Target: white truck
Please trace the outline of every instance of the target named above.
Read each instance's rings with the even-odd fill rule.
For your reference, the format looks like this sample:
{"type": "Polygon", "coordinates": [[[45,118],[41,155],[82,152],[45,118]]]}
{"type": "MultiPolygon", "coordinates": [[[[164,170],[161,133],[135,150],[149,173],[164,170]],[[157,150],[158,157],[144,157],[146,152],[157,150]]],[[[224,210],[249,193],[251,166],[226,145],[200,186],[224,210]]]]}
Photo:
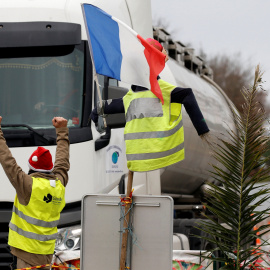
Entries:
{"type": "MultiPolygon", "coordinates": [[[[54,154],[56,149],[55,132],[50,122],[53,116],[60,115],[68,119],[68,125],[70,129],[70,164],[69,181],[66,191],[66,206],[62,213],[59,227],[61,233],[56,247],[61,250],[68,249],[73,250],[79,248],[80,240],[81,198],[88,193],[99,193],[124,194],[127,171],[123,135],[124,115],[114,115],[107,118],[108,127],[104,134],[100,134],[93,123],[89,121],[89,116],[97,101],[96,87],[93,80],[93,69],[81,6],[82,2],[96,5],[110,14],[125,22],[144,38],[151,37],[158,39],[169,52],[170,59],[160,77],[177,86],[192,88],[209,127],[213,135],[218,135],[228,127],[234,129],[232,114],[228,105],[229,100],[219,87],[212,81],[212,72],[200,57],[195,56],[193,49],[185,47],[182,43],[173,41],[165,30],[152,27],[151,6],[150,0],[114,0],[85,1],[79,0],[1,0],[0,7],[0,113],[3,118],[2,125],[5,138],[15,158],[24,171],[28,171],[27,160],[37,146],[44,146],[54,154]],[[67,229],[71,238],[60,239],[67,229]]],[[[185,142],[186,156],[185,161],[163,169],[144,173],[134,173],[134,194],[156,195],[165,194],[173,196],[175,207],[175,232],[181,232],[180,227],[191,228],[201,209],[201,195],[205,182],[212,181],[208,174],[212,160],[207,146],[202,143],[184,110],[183,117],[185,133],[185,142]]],[[[15,191],[0,167],[1,186],[0,193],[0,269],[5,270],[12,260],[7,243],[8,228],[15,191]]],[[[104,76],[98,76],[103,99],[122,97],[131,86],[104,76]]],[[[201,249],[205,248],[190,238],[191,249],[201,249]]]]}

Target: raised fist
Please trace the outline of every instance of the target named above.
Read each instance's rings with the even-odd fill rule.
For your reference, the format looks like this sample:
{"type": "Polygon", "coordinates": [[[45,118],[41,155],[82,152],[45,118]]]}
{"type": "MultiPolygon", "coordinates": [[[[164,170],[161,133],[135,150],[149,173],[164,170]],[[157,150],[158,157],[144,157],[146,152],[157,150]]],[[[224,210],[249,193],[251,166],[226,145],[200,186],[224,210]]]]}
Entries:
{"type": "Polygon", "coordinates": [[[55,128],[66,127],[67,127],[67,122],[68,122],[65,118],[61,117],[54,117],[52,120],[53,125],[55,128]]]}

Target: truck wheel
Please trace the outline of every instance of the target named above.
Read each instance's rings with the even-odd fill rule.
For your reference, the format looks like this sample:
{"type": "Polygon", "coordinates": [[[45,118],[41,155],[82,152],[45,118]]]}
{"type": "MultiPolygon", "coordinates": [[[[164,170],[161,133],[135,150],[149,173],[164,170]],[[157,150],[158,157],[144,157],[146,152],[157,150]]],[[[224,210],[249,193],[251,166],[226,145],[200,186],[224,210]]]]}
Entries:
{"type": "Polygon", "coordinates": [[[207,241],[198,237],[203,236],[207,236],[207,234],[199,229],[202,226],[197,223],[201,221],[201,219],[174,219],[173,233],[177,233],[184,234],[188,237],[190,245],[190,249],[193,250],[208,250],[211,248],[209,247],[214,248],[212,243],[210,243],[207,241]]]}

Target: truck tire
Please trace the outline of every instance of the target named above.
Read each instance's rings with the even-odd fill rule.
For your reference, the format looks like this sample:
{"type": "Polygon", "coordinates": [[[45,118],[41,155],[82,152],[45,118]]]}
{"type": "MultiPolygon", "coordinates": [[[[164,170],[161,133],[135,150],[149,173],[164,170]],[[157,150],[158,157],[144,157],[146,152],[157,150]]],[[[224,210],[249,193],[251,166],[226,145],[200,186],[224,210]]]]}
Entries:
{"type": "Polygon", "coordinates": [[[189,241],[188,237],[186,235],[177,233],[174,233],[173,236],[173,250],[190,250],[189,241]]]}
{"type": "Polygon", "coordinates": [[[192,250],[209,250],[213,248],[214,248],[213,244],[203,239],[199,238],[201,236],[207,236],[207,234],[198,228],[202,227],[197,223],[202,220],[198,219],[174,219],[173,232],[183,234],[187,236],[189,240],[190,248],[192,250]]]}

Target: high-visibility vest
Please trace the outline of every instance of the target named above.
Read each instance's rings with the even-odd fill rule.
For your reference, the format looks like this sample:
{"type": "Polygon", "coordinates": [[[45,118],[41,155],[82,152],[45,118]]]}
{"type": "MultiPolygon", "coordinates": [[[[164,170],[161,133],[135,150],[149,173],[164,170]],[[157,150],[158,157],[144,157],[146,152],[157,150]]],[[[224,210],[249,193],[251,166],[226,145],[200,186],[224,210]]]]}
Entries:
{"type": "Polygon", "coordinates": [[[162,105],[159,99],[149,90],[134,92],[131,89],[123,98],[125,110],[126,122],[124,133],[126,147],[127,165],[130,171],[148,171],[158,169],[178,162],[184,159],[184,134],[181,109],[181,104],[175,103],[171,103],[171,93],[176,87],[160,79],[158,80],[164,99],[164,105],[162,105]]]}
{"type": "Polygon", "coordinates": [[[59,223],[60,213],[65,205],[65,189],[60,180],[50,180],[42,178],[33,178],[33,181],[31,197],[29,203],[25,206],[20,203],[16,194],[14,203],[12,217],[9,226],[9,236],[8,243],[9,245],[31,253],[44,255],[53,254],[55,246],[55,241],[57,237],[57,224],[59,223]]]}

